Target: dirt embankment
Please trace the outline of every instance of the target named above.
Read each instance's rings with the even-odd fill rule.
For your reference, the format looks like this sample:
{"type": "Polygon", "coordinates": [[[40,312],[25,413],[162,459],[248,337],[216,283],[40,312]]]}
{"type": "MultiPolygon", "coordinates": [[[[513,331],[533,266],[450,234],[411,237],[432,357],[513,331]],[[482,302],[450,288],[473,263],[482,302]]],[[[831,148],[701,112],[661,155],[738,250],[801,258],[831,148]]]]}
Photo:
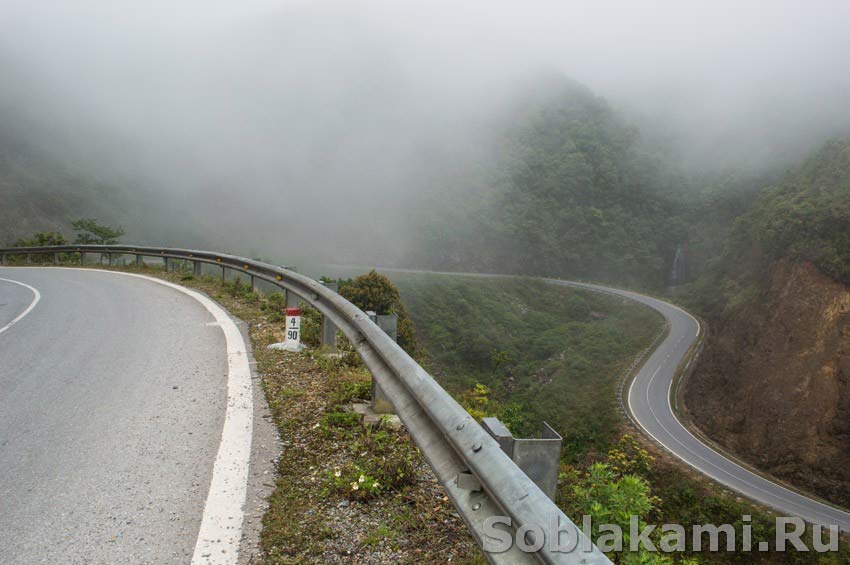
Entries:
{"type": "Polygon", "coordinates": [[[697,370],[685,386],[685,402],[697,425],[714,440],[760,469],[845,507],[850,507],[850,288],[823,275],[813,265],[781,260],[771,271],[768,285],[758,298],[737,308],[734,313],[712,323],[711,334],[697,370]]]}

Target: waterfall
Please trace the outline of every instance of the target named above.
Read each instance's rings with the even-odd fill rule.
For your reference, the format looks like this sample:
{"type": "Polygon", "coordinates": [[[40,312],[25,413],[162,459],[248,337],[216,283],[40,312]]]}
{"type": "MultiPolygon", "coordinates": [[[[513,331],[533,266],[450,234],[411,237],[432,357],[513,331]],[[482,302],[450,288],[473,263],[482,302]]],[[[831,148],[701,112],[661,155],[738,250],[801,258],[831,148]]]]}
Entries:
{"type": "Polygon", "coordinates": [[[684,251],[682,246],[680,243],[677,247],[673,262],[671,276],[671,286],[676,286],[684,282],[686,271],[686,261],[684,251]]]}

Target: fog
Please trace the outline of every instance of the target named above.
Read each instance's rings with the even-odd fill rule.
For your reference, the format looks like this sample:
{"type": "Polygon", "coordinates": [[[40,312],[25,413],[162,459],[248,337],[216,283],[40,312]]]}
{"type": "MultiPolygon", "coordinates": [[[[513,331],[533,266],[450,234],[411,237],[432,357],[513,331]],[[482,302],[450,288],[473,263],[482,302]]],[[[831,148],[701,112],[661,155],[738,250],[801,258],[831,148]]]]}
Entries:
{"type": "MultiPolygon", "coordinates": [[[[543,73],[560,73],[586,85],[642,130],[644,138],[689,170],[757,169],[791,163],[827,137],[850,132],[850,4],[843,2],[641,2],[339,2],[228,1],[0,1],[0,120],[44,149],[116,183],[146,188],[182,210],[178,217],[193,228],[197,244],[279,256],[280,247],[315,251],[330,260],[353,260],[359,251],[372,247],[390,255],[404,254],[403,242],[394,235],[423,191],[440,192],[438,172],[478,161],[491,141],[493,120],[507,108],[513,96],[543,73]]],[[[135,232],[135,240],[157,242],[169,235],[135,232]]]]}

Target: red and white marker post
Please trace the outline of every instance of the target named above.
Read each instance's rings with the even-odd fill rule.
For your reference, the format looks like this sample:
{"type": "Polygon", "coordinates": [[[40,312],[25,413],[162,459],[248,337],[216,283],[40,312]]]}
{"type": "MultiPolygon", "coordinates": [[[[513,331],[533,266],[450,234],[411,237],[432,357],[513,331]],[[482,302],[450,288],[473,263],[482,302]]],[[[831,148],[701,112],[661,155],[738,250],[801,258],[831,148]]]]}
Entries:
{"type": "Polygon", "coordinates": [[[285,308],[285,340],[281,343],[272,344],[268,346],[271,349],[277,349],[289,351],[301,351],[303,347],[300,342],[301,312],[300,308],[285,308]]]}
{"type": "Polygon", "coordinates": [[[284,343],[286,348],[290,350],[297,350],[301,348],[300,339],[301,313],[300,308],[286,308],[286,315],[285,319],[286,329],[286,338],[284,343]]]}

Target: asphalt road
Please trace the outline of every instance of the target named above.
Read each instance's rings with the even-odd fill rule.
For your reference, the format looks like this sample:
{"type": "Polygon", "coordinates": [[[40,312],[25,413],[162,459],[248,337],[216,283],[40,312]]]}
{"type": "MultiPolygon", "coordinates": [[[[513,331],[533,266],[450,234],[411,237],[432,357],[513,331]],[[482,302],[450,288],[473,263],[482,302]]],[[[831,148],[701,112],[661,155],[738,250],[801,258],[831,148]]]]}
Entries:
{"type": "MultiPolygon", "coordinates": [[[[850,532],[850,513],[791,490],[747,469],[703,442],[688,431],[675,415],[671,402],[671,389],[678,368],[701,331],[698,321],[681,308],[656,298],[629,291],[591,284],[555,279],[543,279],[549,283],[601,292],[629,299],[646,305],[661,313],[671,328],[667,336],[644,363],[630,385],[626,398],[628,408],[634,420],[649,436],[675,456],[701,473],[749,498],[773,509],[781,516],[797,516],[810,523],[839,527],[842,531],[850,532]]],[[[422,273],[493,278],[511,275],[425,271],[410,269],[380,268],[385,272],[422,273]]]]}
{"type": "Polygon", "coordinates": [[[33,288],[0,279],[0,554],[0,561],[14,563],[68,562],[139,563],[189,562],[195,549],[228,405],[228,357],[224,334],[211,313],[199,302],[181,292],[144,279],[91,270],[0,268],[0,278],[17,281],[33,288]],[[36,290],[41,299],[33,306],[36,290]]]}
{"type": "Polygon", "coordinates": [[[774,509],[784,516],[798,516],[813,524],[836,525],[843,531],[850,531],[850,513],[838,509],[790,490],[746,469],[705,444],[687,430],[674,414],[671,404],[671,387],[678,367],[701,330],[699,324],[689,313],[673,305],[655,298],[627,291],[594,285],[554,280],[549,280],[555,284],[589,289],[624,297],[647,305],[663,315],[670,327],[669,334],[643,365],[630,386],[627,397],[628,407],[635,421],[656,441],[681,460],[707,476],[750,498],[774,509]]]}

